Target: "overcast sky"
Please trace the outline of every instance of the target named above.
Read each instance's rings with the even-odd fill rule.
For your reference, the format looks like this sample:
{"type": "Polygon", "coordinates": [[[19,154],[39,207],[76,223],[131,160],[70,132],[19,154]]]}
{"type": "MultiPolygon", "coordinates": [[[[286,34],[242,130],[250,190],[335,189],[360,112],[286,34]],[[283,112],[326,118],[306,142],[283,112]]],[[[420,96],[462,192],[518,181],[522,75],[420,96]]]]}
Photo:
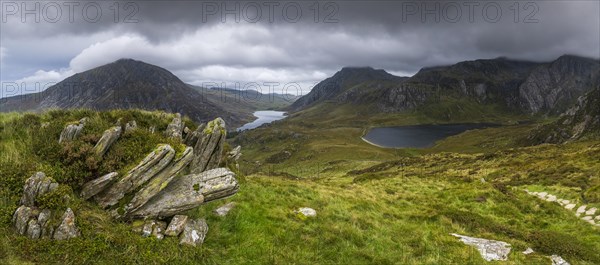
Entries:
{"type": "Polygon", "coordinates": [[[412,75],[422,67],[451,64],[459,61],[504,56],[515,59],[550,61],[565,53],[600,58],[600,1],[539,1],[535,2],[493,1],[443,1],[422,3],[417,1],[285,2],[270,2],[150,1],[144,2],[124,1],[115,6],[114,1],[57,1],[47,2],[2,0],[2,20],[0,26],[0,45],[2,97],[17,93],[34,91],[72,75],[123,58],[132,58],[161,66],[173,72],[185,82],[200,85],[210,82],[224,83],[231,88],[238,81],[242,88],[248,83],[278,82],[282,88],[285,83],[300,83],[306,93],[311,86],[346,66],[370,66],[384,69],[396,75],[412,75]],[[18,92],[14,91],[12,82],[19,84],[18,92]]]}

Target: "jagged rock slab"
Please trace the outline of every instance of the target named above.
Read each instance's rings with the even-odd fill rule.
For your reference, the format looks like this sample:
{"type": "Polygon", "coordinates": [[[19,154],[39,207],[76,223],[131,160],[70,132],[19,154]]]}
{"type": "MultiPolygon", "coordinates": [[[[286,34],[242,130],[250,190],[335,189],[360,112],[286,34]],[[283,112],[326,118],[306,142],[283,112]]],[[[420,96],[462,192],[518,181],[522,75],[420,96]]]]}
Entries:
{"type": "Polygon", "coordinates": [[[187,133],[183,142],[186,146],[190,146],[194,147],[199,140],[202,135],[204,128],[205,130],[206,124],[203,123],[199,125],[195,131],[188,133],[187,133]]]}
{"type": "Polygon", "coordinates": [[[204,219],[199,219],[197,220],[192,220],[187,222],[184,228],[184,230],[180,238],[180,244],[183,244],[193,246],[197,246],[203,243],[205,238],[208,231],[208,225],[204,219]]]}
{"type": "Polygon", "coordinates": [[[54,229],[49,223],[49,221],[52,215],[52,213],[49,209],[45,209],[40,212],[40,213],[37,220],[38,223],[41,227],[41,237],[44,238],[49,238],[53,235],[54,231],[54,229]]]}
{"type": "Polygon", "coordinates": [[[24,190],[20,203],[23,205],[31,207],[34,206],[36,198],[44,194],[52,191],[58,187],[58,183],[55,182],[52,178],[48,177],[42,172],[38,172],[26,180],[23,190],[24,190]]]}
{"type": "Polygon", "coordinates": [[[177,139],[182,139],[183,129],[184,129],[184,125],[181,118],[181,114],[177,113],[176,116],[168,126],[165,132],[165,136],[170,138],[177,139]]]}
{"type": "Polygon", "coordinates": [[[75,215],[71,209],[68,207],[62,217],[62,222],[56,230],[53,237],[56,240],[63,240],[77,237],[81,234],[79,230],[75,223],[75,215]]]}
{"type": "Polygon", "coordinates": [[[70,124],[65,127],[61,133],[60,137],[59,138],[59,143],[62,143],[68,141],[72,141],[76,139],[80,134],[84,127],[88,119],[89,118],[82,118],[79,122],[78,124],[70,124]]]}
{"type": "Polygon", "coordinates": [[[24,205],[21,205],[15,212],[13,215],[12,222],[18,234],[23,235],[27,232],[29,221],[33,215],[32,213],[32,209],[31,208],[24,205]]]}
{"type": "Polygon", "coordinates": [[[88,182],[83,185],[82,190],[80,194],[80,197],[85,200],[86,200],[96,195],[102,191],[115,180],[118,175],[118,173],[116,172],[112,172],[101,177],[88,182]]]}
{"type": "Polygon", "coordinates": [[[225,122],[220,118],[218,118],[208,123],[202,132],[202,137],[198,141],[194,147],[194,159],[190,167],[191,173],[195,174],[218,167],[221,162],[222,158],[223,146],[225,142],[226,135],[225,122]]]}
{"type": "Polygon", "coordinates": [[[187,167],[193,158],[193,148],[187,147],[183,153],[181,158],[180,158],[163,170],[149,181],[144,187],[135,194],[134,198],[130,201],[125,210],[125,215],[138,209],[146,203],[153,197],[161,191],[166,188],[173,178],[174,178],[186,167],[187,167]]]}
{"type": "Polygon", "coordinates": [[[225,168],[219,168],[196,174],[192,174],[176,178],[168,184],[166,188],[154,197],[147,203],[136,211],[131,213],[131,218],[146,218],[151,217],[166,218],[194,208],[204,203],[218,199],[228,197],[234,194],[238,191],[239,187],[234,173],[225,168]]]}
{"type": "Polygon", "coordinates": [[[175,215],[172,219],[164,234],[167,236],[171,236],[176,237],[174,236],[179,236],[184,229],[185,226],[188,220],[188,216],[182,215],[175,215]]]}
{"type": "Polygon", "coordinates": [[[215,210],[215,214],[218,216],[226,216],[229,212],[230,211],[235,207],[235,203],[234,202],[230,202],[220,207],[215,210]]]}
{"type": "Polygon", "coordinates": [[[104,192],[94,197],[97,203],[104,208],[117,204],[119,200],[123,198],[125,194],[130,192],[136,189],[153,177],[169,165],[175,155],[174,149],[169,145],[160,145],[157,149],[152,152],[139,164],[136,167],[129,171],[127,175],[112,185],[104,192]]]}
{"type": "Polygon", "coordinates": [[[505,242],[471,237],[466,236],[452,233],[451,235],[460,238],[461,241],[466,244],[477,248],[481,255],[486,261],[502,260],[506,260],[509,254],[511,249],[510,244],[505,242]]]}
{"type": "Polygon", "coordinates": [[[35,218],[29,220],[27,229],[26,236],[31,239],[36,239],[40,238],[41,234],[41,227],[38,223],[36,219],[35,218]]]}
{"type": "Polygon", "coordinates": [[[101,157],[107,152],[114,142],[116,142],[121,135],[122,129],[120,126],[116,126],[106,130],[103,134],[101,138],[95,146],[94,145],[93,151],[97,156],[101,157]]]}

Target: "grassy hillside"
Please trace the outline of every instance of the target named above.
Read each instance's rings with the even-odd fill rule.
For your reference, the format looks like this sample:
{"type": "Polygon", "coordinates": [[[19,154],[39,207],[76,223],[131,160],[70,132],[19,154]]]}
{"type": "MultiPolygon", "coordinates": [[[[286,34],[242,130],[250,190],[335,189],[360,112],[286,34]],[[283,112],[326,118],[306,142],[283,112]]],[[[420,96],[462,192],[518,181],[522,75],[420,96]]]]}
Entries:
{"type": "MultiPolygon", "coordinates": [[[[448,233],[454,233],[505,241],[511,244],[513,249],[507,262],[493,262],[499,264],[550,264],[547,255],[558,254],[573,264],[600,264],[600,229],[586,223],[558,205],[540,200],[525,193],[522,189],[545,190],[580,203],[600,207],[600,142],[594,141],[520,148],[514,139],[527,134],[534,125],[521,125],[472,131],[446,139],[430,149],[380,149],[364,142],[359,138],[372,121],[360,126],[341,122],[341,126],[329,126],[307,118],[303,122],[293,117],[237,136],[232,142],[243,144],[242,171],[239,194],[222,201],[218,201],[189,212],[192,217],[206,217],[210,228],[205,243],[197,248],[179,246],[174,238],[163,239],[144,238],[132,232],[130,225],[114,221],[96,205],[75,198],[77,221],[83,236],[69,241],[29,240],[14,233],[8,223],[20,197],[23,180],[39,169],[58,181],[69,185],[76,193],[82,181],[113,168],[127,167],[140,160],[156,143],[169,141],[159,134],[145,133],[122,138],[116,145],[124,148],[111,149],[107,160],[90,169],[84,158],[86,142],[91,143],[104,128],[122,118],[121,123],[134,118],[142,128],[153,125],[161,132],[173,116],[153,112],[131,111],[98,112],[82,111],[54,111],[40,115],[0,114],[0,152],[2,156],[0,173],[0,263],[5,264],[161,264],[165,263],[182,264],[481,264],[486,263],[474,248],[464,245],[448,233]],[[92,118],[78,146],[71,149],[54,144],[64,124],[85,116],[92,118]],[[211,211],[230,200],[237,206],[226,217],[217,217],[211,211]],[[317,210],[317,218],[301,219],[292,211],[299,207],[310,207],[317,210]],[[527,256],[520,252],[531,246],[537,253],[527,256]]],[[[394,124],[423,122],[419,116],[408,116],[394,124]]]]}

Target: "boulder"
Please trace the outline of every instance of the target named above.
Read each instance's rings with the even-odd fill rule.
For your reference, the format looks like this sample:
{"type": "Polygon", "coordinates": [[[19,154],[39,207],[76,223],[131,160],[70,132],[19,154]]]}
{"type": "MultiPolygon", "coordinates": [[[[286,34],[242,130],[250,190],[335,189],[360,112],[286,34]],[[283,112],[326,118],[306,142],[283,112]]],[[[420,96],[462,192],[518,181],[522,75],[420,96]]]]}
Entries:
{"type": "Polygon", "coordinates": [[[48,177],[42,172],[38,172],[26,180],[23,190],[24,190],[20,203],[23,205],[31,207],[34,206],[36,198],[57,188],[58,184],[52,178],[48,177]]]}
{"type": "Polygon", "coordinates": [[[101,157],[107,152],[114,142],[116,142],[121,135],[122,129],[120,126],[116,126],[106,130],[103,134],[101,138],[95,146],[94,145],[93,151],[97,156],[101,157]]]}
{"type": "Polygon", "coordinates": [[[184,125],[181,118],[181,114],[177,113],[176,116],[168,126],[165,132],[165,136],[171,138],[178,139],[182,139],[182,135],[184,127],[184,125]]]}
{"type": "Polygon", "coordinates": [[[307,217],[316,217],[317,215],[317,211],[311,208],[306,207],[302,207],[295,211],[296,214],[301,215],[306,218],[307,217]]]}
{"type": "Polygon", "coordinates": [[[204,219],[200,219],[196,220],[192,220],[187,222],[184,228],[184,230],[180,238],[180,244],[183,244],[191,246],[197,246],[202,244],[208,231],[208,225],[204,219]]]}
{"type": "Polygon", "coordinates": [[[45,209],[43,210],[42,210],[38,216],[38,217],[37,221],[41,228],[41,237],[44,238],[49,238],[53,235],[54,231],[54,229],[49,223],[49,221],[52,215],[52,213],[49,209],[45,209]]]}
{"type": "Polygon", "coordinates": [[[221,118],[217,118],[206,125],[202,132],[201,138],[199,139],[194,147],[194,159],[190,165],[191,173],[195,174],[219,167],[222,160],[223,146],[225,143],[226,134],[225,123],[221,118]]]}
{"type": "Polygon", "coordinates": [[[197,174],[192,174],[183,176],[176,178],[168,184],[166,188],[137,210],[131,213],[129,217],[136,218],[146,218],[150,217],[167,218],[172,216],[194,208],[204,203],[234,195],[238,191],[239,187],[234,173],[225,168],[218,168],[197,174]]]}
{"type": "Polygon", "coordinates": [[[116,172],[112,172],[101,177],[88,182],[83,185],[80,195],[82,199],[86,200],[96,195],[102,191],[115,180],[118,175],[118,173],[116,172]]]}
{"type": "Polygon", "coordinates": [[[134,211],[145,204],[153,197],[161,191],[166,188],[173,178],[177,176],[185,167],[187,167],[193,158],[193,148],[187,147],[183,153],[182,157],[177,160],[162,171],[150,180],[148,182],[142,189],[137,192],[133,198],[125,208],[125,215],[130,212],[134,211]]]}
{"type": "Polygon", "coordinates": [[[73,212],[70,208],[67,208],[61,219],[63,219],[61,223],[54,233],[53,239],[58,240],[63,240],[77,237],[81,234],[79,230],[75,223],[75,216],[73,212]]]}
{"type": "Polygon", "coordinates": [[[88,119],[89,118],[83,118],[76,124],[70,124],[65,127],[61,133],[59,139],[59,143],[61,143],[74,140],[79,136],[85,125],[88,119]]]}
{"type": "Polygon", "coordinates": [[[234,208],[235,204],[234,202],[230,202],[220,207],[215,210],[215,214],[218,216],[226,216],[230,210],[231,210],[234,208]]]}
{"type": "Polygon", "coordinates": [[[167,236],[171,236],[176,237],[174,236],[179,236],[184,229],[185,226],[188,220],[188,216],[182,215],[175,215],[172,219],[167,228],[164,234],[167,236]]]}
{"type": "Polygon", "coordinates": [[[169,165],[175,155],[174,149],[169,145],[158,145],[160,146],[144,158],[136,167],[129,171],[127,175],[109,187],[106,191],[99,194],[94,197],[97,203],[104,208],[114,205],[128,193],[138,188],[160,172],[169,165]]]}
{"type": "Polygon", "coordinates": [[[476,247],[480,253],[483,259],[487,261],[502,260],[506,260],[511,250],[510,244],[505,242],[471,237],[466,236],[457,234],[450,234],[459,238],[464,243],[468,245],[476,247]]]}
{"type": "Polygon", "coordinates": [[[568,262],[561,257],[557,255],[552,255],[550,258],[552,262],[552,265],[571,265],[568,262]]]}
{"type": "Polygon", "coordinates": [[[32,217],[33,216],[31,208],[24,205],[21,205],[15,212],[13,215],[12,222],[18,234],[23,235],[27,232],[29,221],[32,217]]]}

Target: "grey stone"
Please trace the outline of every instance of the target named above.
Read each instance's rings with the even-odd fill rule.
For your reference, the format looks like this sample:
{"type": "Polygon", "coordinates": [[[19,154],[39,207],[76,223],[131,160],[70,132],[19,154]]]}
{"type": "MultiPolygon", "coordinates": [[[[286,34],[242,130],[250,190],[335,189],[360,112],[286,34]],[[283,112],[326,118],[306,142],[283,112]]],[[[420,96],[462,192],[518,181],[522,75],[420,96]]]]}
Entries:
{"type": "Polygon", "coordinates": [[[125,132],[130,132],[137,129],[138,127],[138,126],[135,120],[133,120],[129,122],[125,125],[125,132]]]}
{"type": "Polygon", "coordinates": [[[86,200],[96,195],[101,192],[109,185],[115,180],[118,175],[118,173],[116,172],[112,172],[101,177],[88,182],[83,185],[82,190],[80,194],[80,197],[85,200],[86,200]]]}
{"type": "Polygon", "coordinates": [[[534,253],[533,249],[531,248],[527,248],[526,250],[522,252],[523,254],[528,255],[534,253]]]}
{"type": "Polygon", "coordinates": [[[234,173],[225,168],[218,168],[197,174],[192,174],[179,177],[170,182],[167,187],[154,197],[147,203],[131,214],[132,218],[144,218],[153,217],[166,218],[194,208],[204,203],[234,195],[238,191],[239,187],[234,173]]]}
{"type": "Polygon", "coordinates": [[[150,180],[148,182],[143,188],[136,193],[134,197],[125,208],[125,215],[138,209],[146,203],[153,197],[157,195],[160,191],[164,190],[167,186],[183,169],[187,167],[193,158],[193,148],[187,147],[180,158],[159,173],[150,180]]]}
{"type": "Polygon", "coordinates": [[[552,265],[570,265],[570,263],[569,263],[561,257],[557,255],[552,255],[550,258],[552,262],[552,265]]]}
{"type": "Polygon", "coordinates": [[[178,139],[182,139],[183,127],[184,126],[181,118],[181,114],[177,113],[176,116],[168,126],[165,132],[165,136],[171,138],[178,139]]]}
{"type": "Polygon", "coordinates": [[[170,223],[165,232],[166,237],[167,236],[179,236],[183,230],[188,220],[188,216],[182,215],[174,215],[170,223]]]}
{"type": "Polygon", "coordinates": [[[570,210],[574,209],[576,206],[576,204],[567,204],[565,207],[565,209],[570,210]]]}
{"type": "Polygon", "coordinates": [[[591,208],[584,213],[587,215],[593,215],[597,212],[597,208],[593,207],[594,208],[591,208]]]}
{"type": "Polygon", "coordinates": [[[152,233],[154,229],[155,224],[156,226],[156,221],[154,220],[147,220],[144,224],[144,225],[142,229],[142,236],[145,237],[149,237],[152,233]]]}
{"type": "Polygon", "coordinates": [[[557,197],[554,195],[549,195],[546,197],[546,201],[551,202],[553,202],[557,200],[557,197]]]}
{"type": "Polygon", "coordinates": [[[125,194],[130,192],[138,188],[169,165],[176,153],[170,145],[158,145],[160,146],[142,160],[136,167],[129,171],[127,175],[109,187],[106,191],[99,194],[94,197],[97,203],[104,208],[117,204],[119,200],[123,198],[125,194]]]}
{"type": "Polygon", "coordinates": [[[102,157],[109,149],[119,138],[121,135],[122,129],[120,126],[116,126],[104,131],[104,132],[102,136],[95,146],[94,145],[93,151],[97,156],[102,157]]]}
{"type": "Polygon", "coordinates": [[[71,209],[69,207],[62,216],[62,222],[56,230],[53,237],[56,240],[64,240],[80,236],[80,232],[78,228],[75,223],[75,215],[71,209]]]}
{"type": "Polygon", "coordinates": [[[223,146],[225,143],[226,134],[225,123],[221,118],[218,118],[208,123],[202,132],[202,135],[194,147],[194,159],[190,165],[191,173],[195,174],[218,167],[222,161],[223,146]]]}
{"type": "Polygon", "coordinates": [[[586,210],[586,205],[582,205],[584,206],[580,206],[576,211],[576,215],[579,216],[585,212],[586,210]]]}
{"type": "Polygon", "coordinates": [[[36,219],[30,219],[30,220],[28,223],[27,229],[26,236],[31,239],[36,239],[40,238],[41,232],[41,227],[38,223],[36,219]]]}
{"type": "Polygon", "coordinates": [[[485,239],[479,238],[470,237],[457,234],[450,234],[459,238],[464,243],[476,247],[480,253],[483,259],[487,261],[502,260],[506,260],[511,250],[510,244],[505,242],[485,239]]]}
{"type": "Polygon", "coordinates": [[[49,221],[52,215],[52,213],[49,209],[45,209],[43,210],[42,210],[38,216],[38,217],[37,221],[41,228],[41,237],[43,238],[47,238],[51,237],[54,231],[54,229],[49,223],[49,221]]]}
{"type": "Polygon", "coordinates": [[[180,238],[180,244],[192,246],[196,246],[200,245],[204,242],[206,235],[208,231],[208,225],[204,219],[200,219],[196,220],[191,220],[186,223],[184,230],[180,238]]]}
{"type": "Polygon", "coordinates": [[[215,210],[215,214],[218,216],[224,216],[228,214],[228,212],[234,208],[235,204],[234,202],[230,202],[220,207],[215,210]]]}
{"type": "Polygon", "coordinates": [[[80,134],[84,127],[88,119],[86,118],[82,118],[79,122],[78,124],[70,124],[65,127],[61,133],[60,137],[59,138],[59,143],[62,143],[68,141],[72,141],[76,139],[80,134]]]}
{"type": "Polygon", "coordinates": [[[33,215],[32,214],[32,210],[31,208],[24,205],[21,205],[15,212],[13,215],[12,222],[18,234],[23,235],[27,232],[28,225],[29,221],[33,215]]]}
{"type": "Polygon", "coordinates": [[[294,212],[297,214],[300,214],[306,217],[316,217],[317,215],[317,214],[316,210],[307,207],[303,207],[298,209],[294,212]]]}
{"type": "Polygon", "coordinates": [[[186,134],[184,141],[183,141],[186,146],[190,146],[194,147],[200,138],[201,136],[202,138],[203,131],[206,126],[207,125],[203,123],[199,125],[196,130],[186,134]]]}
{"type": "Polygon", "coordinates": [[[34,206],[37,197],[52,191],[58,187],[58,183],[55,182],[52,178],[48,177],[42,172],[38,172],[26,180],[23,190],[24,190],[23,194],[20,201],[21,204],[30,207],[34,206]]]}

